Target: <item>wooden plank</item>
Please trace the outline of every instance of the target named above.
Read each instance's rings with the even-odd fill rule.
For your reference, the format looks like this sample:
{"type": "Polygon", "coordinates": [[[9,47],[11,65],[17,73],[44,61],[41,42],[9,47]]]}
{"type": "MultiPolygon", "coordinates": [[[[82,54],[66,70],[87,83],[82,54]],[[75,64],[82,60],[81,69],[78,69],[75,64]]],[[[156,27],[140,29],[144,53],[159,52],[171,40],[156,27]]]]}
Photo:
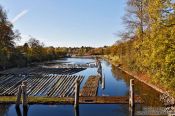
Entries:
{"type": "Polygon", "coordinates": [[[90,76],[83,87],[80,93],[80,96],[96,96],[97,94],[99,82],[100,77],[98,76],[90,76]]]}
{"type": "MultiPolygon", "coordinates": [[[[123,96],[97,96],[95,97],[80,97],[80,101],[79,102],[83,104],[83,103],[86,104],[128,104],[129,102],[129,97],[123,96]]],[[[135,98],[135,103],[143,103],[143,99],[142,101],[141,97],[137,96],[135,96],[134,100],[135,98]]]]}
{"type": "MultiPolygon", "coordinates": [[[[129,104],[129,97],[121,96],[97,96],[95,97],[79,97],[79,103],[82,104],[129,104]]],[[[29,96],[28,99],[28,104],[73,104],[74,102],[74,97],[60,97],[62,98],[58,97],[40,97],[36,96],[38,97],[29,96]]],[[[0,103],[2,103],[11,104],[16,103],[16,96],[9,96],[11,97],[7,96],[2,96],[4,97],[0,97],[0,103]]],[[[139,96],[135,96],[135,103],[138,104],[144,103],[144,102],[139,96]]]]}

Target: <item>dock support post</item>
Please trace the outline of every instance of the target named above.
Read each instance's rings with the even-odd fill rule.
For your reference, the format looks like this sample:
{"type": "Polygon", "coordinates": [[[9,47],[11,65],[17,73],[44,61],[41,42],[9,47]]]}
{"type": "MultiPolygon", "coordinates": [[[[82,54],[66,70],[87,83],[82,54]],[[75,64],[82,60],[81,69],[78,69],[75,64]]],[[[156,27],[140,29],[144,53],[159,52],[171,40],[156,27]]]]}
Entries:
{"type": "Polygon", "coordinates": [[[130,85],[129,98],[129,106],[132,108],[135,106],[134,101],[135,103],[134,98],[134,79],[131,79],[130,81],[130,85]]]}
{"type": "Polygon", "coordinates": [[[79,106],[79,93],[80,83],[78,79],[77,78],[75,85],[75,95],[74,108],[78,108],[79,106]]]}
{"type": "Polygon", "coordinates": [[[105,87],[105,75],[103,73],[102,82],[102,88],[104,91],[105,87]]]}
{"type": "Polygon", "coordinates": [[[28,103],[27,98],[27,81],[23,81],[22,84],[21,89],[22,87],[22,102],[23,106],[27,106],[27,101],[28,103]]]}
{"type": "Polygon", "coordinates": [[[19,106],[20,104],[21,95],[22,91],[21,84],[18,88],[18,90],[16,102],[16,106],[19,106]]]}

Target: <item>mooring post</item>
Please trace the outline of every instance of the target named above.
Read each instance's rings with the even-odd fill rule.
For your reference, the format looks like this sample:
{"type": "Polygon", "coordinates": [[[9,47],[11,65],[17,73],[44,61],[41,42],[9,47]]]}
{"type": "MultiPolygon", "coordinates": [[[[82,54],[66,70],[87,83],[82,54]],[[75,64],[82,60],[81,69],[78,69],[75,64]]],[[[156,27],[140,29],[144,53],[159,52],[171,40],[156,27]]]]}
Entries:
{"type": "Polygon", "coordinates": [[[135,105],[134,102],[135,104],[134,97],[134,79],[131,79],[130,81],[130,85],[129,98],[129,105],[132,109],[135,105]]]}
{"type": "Polygon", "coordinates": [[[78,79],[77,79],[75,83],[75,95],[74,108],[78,108],[79,104],[79,93],[80,83],[78,79]]]}
{"type": "Polygon", "coordinates": [[[102,84],[102,89],[105,89],[105,75],[103,73],[102,84]]]}
{"type": "Polygon", "coordinates": [[[22,84],[21,89],[22,87],[22,102],[23,106],[27,106],[27,101],[28,103],[27,98],[27,81],[23,81],[22,84]]]}
{"type": "Polygon", "coordinates": [[[22,91],[21,84],[18,88],[18,90],[16,102],[16,106],[19,106],[20,104],[21,95],[22,91]]]}

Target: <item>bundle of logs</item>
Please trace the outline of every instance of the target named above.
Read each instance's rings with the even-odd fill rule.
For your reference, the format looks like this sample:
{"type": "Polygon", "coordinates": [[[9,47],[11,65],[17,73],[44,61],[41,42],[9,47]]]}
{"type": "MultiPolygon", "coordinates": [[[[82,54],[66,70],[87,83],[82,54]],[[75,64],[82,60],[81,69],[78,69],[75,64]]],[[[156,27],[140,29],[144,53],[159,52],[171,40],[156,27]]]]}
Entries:
{"type": "Polygon", "coordinates": [[[83,76],[71,75],[65,75],[47,74],[40,74],[39,75],[27,76],[29,77],[25,76],[18,77],[20,76],[9,75],[0,77],[0,81],[2,78],[2,80],[0,83],[0,95],[3,96],[13,96],[17,94],[18,88],[22,81],[26,81],[28,83],[27,86],[27,94],[30,96],[40,96],[59,97],[67,97],[74,96],[75,81],[79,79],[80,83],[82,82],[84,78],[83,76]]]}

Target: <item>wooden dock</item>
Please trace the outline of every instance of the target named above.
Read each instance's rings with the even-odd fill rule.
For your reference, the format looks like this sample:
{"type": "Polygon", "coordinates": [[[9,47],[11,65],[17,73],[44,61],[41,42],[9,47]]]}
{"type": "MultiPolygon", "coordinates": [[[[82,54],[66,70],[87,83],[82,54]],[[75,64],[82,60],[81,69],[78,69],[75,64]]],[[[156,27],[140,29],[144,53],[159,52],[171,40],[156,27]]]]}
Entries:
{"type": "Polygon", "coordinates": [[[97,96],[99,81],[100,77],[95,75],[96,76],[90,76],[84,85],[80,93],[80,96],[92,96],[90,97],[94,96],[97,96]]]}
{"type": "MultiPolygon", "coordinates": [[[[121,96],[98,96],[94,97],[80,97],[79,99],[79,103],[82,104],[129,104],[129,97],[121,96]]],[[[72,97],[49,97],[29,96],[28,99],[28,104],[72,104],[73,106],[74,102],[74,98],[72,97]]],[[[16,102],[16,97],[14,96],[1,96],[0,99],[0,105],[2,102],[2,104],[6,103],[7,104],[15,104],[16,102]]],[[[144,102],[139,96],[135,96],[135,103],[138,104],[144,103],[144,102]]]]}
{"type": "MultiPolygon", "coordinates": [[[[84,76],[76,75],[68,75],[71,74],[84,70],[83,68],[73,68],[69,69],[65,68],[64,69],[46,68],[37,68],[39,69],[32,70],[26,73],[24,69],[24,73],[16,74],[10,73],[12,74],[4,74],[0,75],[0,103],[7,103],[13,104],[11,103],[16,103],[17,93],[21,93],[17,89],[24,86],[20,84],[26,82],[26,88],[25,90],[27,94],[28,98],[28,104],[73,104],[77,100],[79,105],[80,104],[130,104],[131,99],[133,104],[138,103],[143,103],[143,100],[138,96],[134,96],[133,92],[134,88],[133,80],[130,81],[130,95],[128,96],[97,96],[100,78],[100,76],[96,75],[89,76],[89,77],[83,86],[83,87],[80,93],[74,94],[76,93],[75,91],[77,87],[79,92],[79,87],[75,86],[76,85],[80,86],[80,85],[84,78],[84,76]],[[76,100],[76,95],[80,96],[76,100]],[[61,74],[67,74],[65,75],[59,75],[61,74]],[[78,82],[78,84],[75,83],[78,82]]],[[[24,89],[23,87],[22,92],[24,89]]]]}
{"type": "MultiPolygon", "coordinates": [[[[80,97],[79,102],[82,104],[128,104],[129,102],[129,97],[123,96],[97,96],[93,97],[80,97]]],[[[135,103],[143,103],[143,101],[139,96],[135,96],[135,103]]]]}

